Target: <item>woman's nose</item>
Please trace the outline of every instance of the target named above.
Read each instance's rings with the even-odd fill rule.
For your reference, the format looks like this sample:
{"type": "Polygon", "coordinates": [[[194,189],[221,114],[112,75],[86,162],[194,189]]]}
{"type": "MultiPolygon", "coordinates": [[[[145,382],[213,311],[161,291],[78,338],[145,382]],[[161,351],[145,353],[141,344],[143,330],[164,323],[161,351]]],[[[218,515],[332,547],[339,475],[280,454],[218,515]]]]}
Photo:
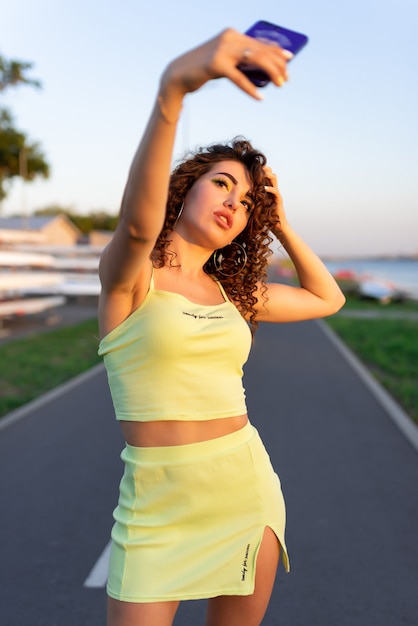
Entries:
{"type": "Polygon", "coordinates": [[[239,200],[237,199],[233,196],[229,196],[224,202],[223,204],[229,209],[235,212],[237,209],[239,205],[239,200]]]}

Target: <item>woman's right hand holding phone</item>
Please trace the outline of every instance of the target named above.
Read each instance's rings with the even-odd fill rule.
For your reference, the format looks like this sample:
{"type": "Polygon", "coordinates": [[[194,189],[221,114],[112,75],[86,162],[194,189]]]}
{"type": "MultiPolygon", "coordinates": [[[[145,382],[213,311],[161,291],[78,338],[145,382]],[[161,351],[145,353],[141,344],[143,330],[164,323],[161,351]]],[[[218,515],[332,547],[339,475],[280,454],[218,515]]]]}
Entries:
{"type": "MultiPolygon", "coordinates": [[[[266,72],[274,85],[281,86],[287,79],[287,61],[293,57],[290,53],[276,45],[270,45],[231,29],[226,29],[217,36],[173,60],[167,67],[162,76],[156,103],[132,162],[122,200],[118,226],[111,242],[101,257],[100,276],[102,283],[102,302],[107,316],[114,310],[119,312],[118,320],[122,319],[141,302],[147,291],[149,284],[150,264],[149,257],[164,223],[173,149],[175,139],[177,123],[185,95],[197,90],[210,80],[225,77],[250,96],[258,100],[262,99],[256,87],[237,66],[244,63],[255,65],[266,72]],[[125,294],[123,308],[120,304],[120,293],[125,294]]],[[[102,320],[102,327],[108,330],[115,325],[114,315],[111,322],[102,320]]]]}
{"type": "Polygon", "coordinates": [[[239,70],[237,65],[250,62],[266,72],[270,77],[273,84],[280,87],[288,79],[287,68],[287,62],[294,56],[289,52],[275,45],[270,45],[231,29],[226,29],[217,36],[177,58],[168,65],[161,79],[161,85],[160,94],[166,107],[170,98],[181,99],[186,94],[197,90],[210,80],[226,77],[244,92],[256,99],[261,100],[262,98],[254,84],[239,70]]]}

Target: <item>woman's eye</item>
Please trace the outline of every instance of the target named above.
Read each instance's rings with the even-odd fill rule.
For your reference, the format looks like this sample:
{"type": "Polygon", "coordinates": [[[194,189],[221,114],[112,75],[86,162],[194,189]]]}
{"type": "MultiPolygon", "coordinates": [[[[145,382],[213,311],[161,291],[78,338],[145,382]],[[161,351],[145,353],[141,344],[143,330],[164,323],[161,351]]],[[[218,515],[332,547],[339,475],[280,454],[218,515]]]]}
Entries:
{"type": "Polygon", "coordinates": [[[228,185],[227,181],[226,181],[223,179],[214,179],[213,182],[217,185],[221,187],[229,188],[228,185]]]}
{"type": "Polygon", "coordinates": [[[254,207],[252,202],[248,200],[242,200],[241,203],[244,207],[248,213],[249,212],[252,211],[252,210],[254,207]]]}

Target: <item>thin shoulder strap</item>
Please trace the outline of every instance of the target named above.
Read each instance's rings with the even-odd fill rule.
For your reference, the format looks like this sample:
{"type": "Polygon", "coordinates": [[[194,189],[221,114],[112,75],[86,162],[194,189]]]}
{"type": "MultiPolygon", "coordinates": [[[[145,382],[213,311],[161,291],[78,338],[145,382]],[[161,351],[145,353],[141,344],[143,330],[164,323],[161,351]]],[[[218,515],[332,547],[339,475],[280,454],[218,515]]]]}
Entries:
{"type": "Polygon", "coordinates": [[[151,275],[150,280],[149,291],[154,291],[155,287],[154,286],[154,267],[152,263],[151,264],[151,275]]]}
{"type": "Polygon", "coordinates": [[[220,291],[225,300],[226,301],[227,301],[228,303],[229,299],[221,283],[218,279],[214,278],[216,279],[214,279],[217,284],[220,291]]]}

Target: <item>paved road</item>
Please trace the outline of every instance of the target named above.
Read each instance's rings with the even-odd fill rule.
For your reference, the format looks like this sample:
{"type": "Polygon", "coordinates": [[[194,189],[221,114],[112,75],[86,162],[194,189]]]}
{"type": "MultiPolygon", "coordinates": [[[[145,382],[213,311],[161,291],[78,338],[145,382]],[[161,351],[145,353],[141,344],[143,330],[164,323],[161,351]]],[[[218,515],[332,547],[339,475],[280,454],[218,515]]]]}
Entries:
{"type": "MultiPolygon", "coordinates": [[[[418,613],[418,550],[417,531],[418,509],[418,453],[391,421],[382,406],[315,321],[287,325],[264,325],[257,334],[255,346],[245,374],[248,402],[253,423],[259,428],[281,477],[288,508],[287,540],[293,573],[279,572],[264,626],[416,626],[418,613]]],[[[118,456],[123,444],[112,413],[104,372],[99,369],[83,382],[30,413],[27,417],[0,431],[0,626],[105,626],[105,589],[85,588],[83,584],[107,544],[122,466],[118,456]]],[[[203,623],[204,602],[183,603],[176,618],[176,626],[196,626],[203,623]]]]}

